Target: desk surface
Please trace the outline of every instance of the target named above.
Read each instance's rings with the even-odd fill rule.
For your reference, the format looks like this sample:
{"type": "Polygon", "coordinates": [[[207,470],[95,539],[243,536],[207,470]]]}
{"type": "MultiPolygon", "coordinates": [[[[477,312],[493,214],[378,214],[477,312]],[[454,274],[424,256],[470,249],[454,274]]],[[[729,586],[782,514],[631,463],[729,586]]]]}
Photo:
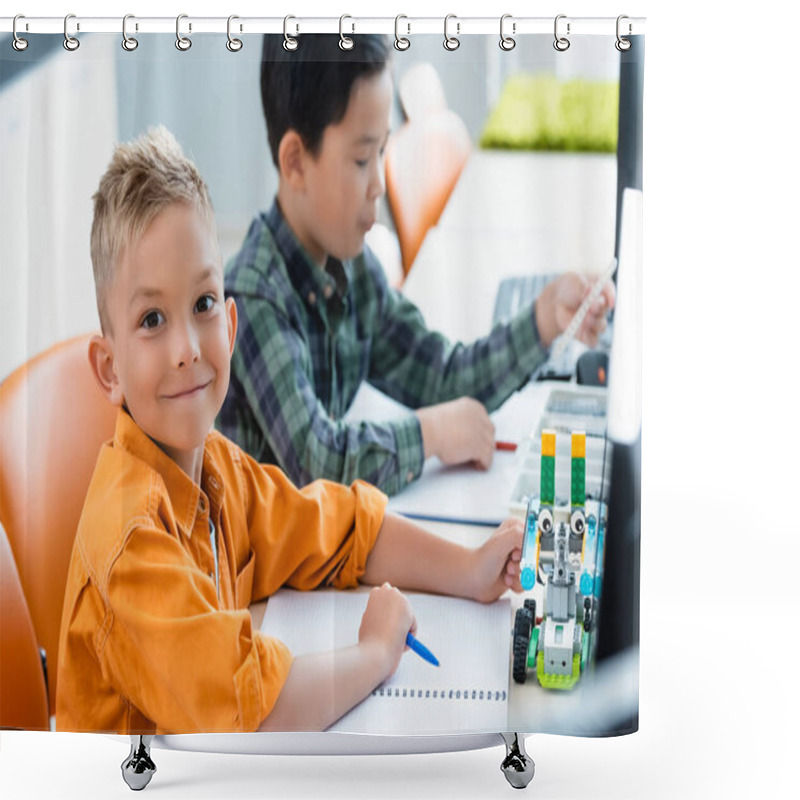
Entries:
{"type": "MultiPolygon", "coordinates": [[[[593,733],[603,728],[603,714],[609,710],[600,700],[604,697],[613,697],[618,704],[628,691],[638,691],[638,663],[615,663],[607,672],[612,674],[592,675],[593,684],[591,694],[583,690],[588,676],[582,676],[581,681],[573,690],[564,692],[547,691],[541,688],[532,674],[524,685],[515,683],[511,674],[512,669],[511,650],[514,615],[526,597],[535,596],[540,608],[542,601],[542,588],[538,583],[532,593],[516,594],[510,591],[505,594],[511,600],[511,614],[508,621],[509,675],[508,730],[572,734],[593,733]],[[603,696],[598,701],[598,693],[603,696]]],[[[453,523],[424,522],[420,524],[428,530],[445,539],[471,547],[478,547],[490,537],[495,528],[453,523]]],[[[255,629],[260,629],[267,601],[254,603],[250,610],[255,629]]],[[[636,699],[639,694],[635,693],[631,696],[636,699]]]]}

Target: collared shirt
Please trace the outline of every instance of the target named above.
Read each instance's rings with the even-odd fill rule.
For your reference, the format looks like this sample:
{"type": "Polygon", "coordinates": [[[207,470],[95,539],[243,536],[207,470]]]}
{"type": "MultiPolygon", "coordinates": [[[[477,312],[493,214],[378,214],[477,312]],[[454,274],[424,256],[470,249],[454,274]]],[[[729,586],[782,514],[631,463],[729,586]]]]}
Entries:
{"type": "Polygon", "coordinates": [[[283,643],[253,630],[248,605],[285,585],[306,591],[319,586],[355,587],[384,517],[386,497],[371,486],[317,482],[300,491],[275,467],[260,465],[215,431],[205,443],[201,485],[197,485],[136,424],[126,411],[119,411],[114,439],[102,447],[83,509],[68,574],[59,647],[56,724],[59,730],[135,733],[238,732],[255,730],[271,710],[288,675],[293,657],[283,643]]]}
{"type": "Polygon", "coordinates": [[[367,247],[354,260],[342,262],[330,257],[324,270],[315,265],[303,250],[282,215],[276,199],[269,211],[254,218],[240,252],[226,267],[225,294],[236,299],[239,324],[229,392],[217,421],[218,428],[260,461],[279,464],[299,486],[321,477],[347,483],[359,477],[394,495],[421,473],[425,453],[416,415],[393,421],[342,421],[363,381],[413,410],[464,396],[476,397],[491,412],[526,382],[546,356],[540,345],[532,307],[470,346],[462,345],[428,329],[419,310],[400,293],[389,286],[380,263],[367,247]]]}

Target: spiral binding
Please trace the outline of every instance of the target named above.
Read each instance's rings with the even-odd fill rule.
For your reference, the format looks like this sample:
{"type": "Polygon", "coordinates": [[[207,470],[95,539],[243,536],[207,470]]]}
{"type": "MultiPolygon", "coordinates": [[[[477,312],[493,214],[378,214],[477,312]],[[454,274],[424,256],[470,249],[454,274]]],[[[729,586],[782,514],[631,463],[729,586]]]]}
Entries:
{"type": "MultiPolygon", "coordinates": [[[[574,27],[582,25],[587,28],[590,23],[595,27],[606,20],[569,18],[563,14],[559,14],[552,20],[553,46],[559,53],[568,50],[571,44],[570,36],[577,33],[574,27]]],[[[72,53],[81,46],[77,34],[88,30],[92,32],[109,31],[104,27],[99,27],[100,20],[78,20],[75,14],[67,14],[63,20],[63,48],[72,53]],[[74,22],[74,31],[70,31],[70,24],[74,22]]],[[[175,47],[183,53],[191,48],[192,40],[188,34],[211,32],[217,20],[195,20],[196,31],[187,14],[179,14],[175,20],[175,47]],[[182,23],[187,20],[188,31],[182,32],[182,23]]],[[[539,28],[546,19],[530,20],[516,19],[510,14],[503,14],[499,20],[499,48],[505,52],[513,50],[516,45],[515,37],[529,31],[521,29],[535,22],[539,28]]],[[[449,13],[443,20],[443,47],[452,53],[459,48],[467,24],[485,21],[463,19],[449,13]]],[[[644,20],[640,18],[635,20],[623,14],[616,18],[615,31],[615,48],[623,54],[633,46],[629,36],[639,32],[644,20]],[[623,31],[623,21],[627,21],[627,31],[623,31]]],[[[350,14],[343,14],[338,19],[339,47],[348,52],[358,45],[354,37],[357,22],[350,14]]],[[[403,13],[394,18],[394,46],[400,53],[410,49],[411,20],[403,13]],[[401,21],[405,23],[405,35],[401,35],[401,21]]],[[[300,23],[297,17],[288,14],[283,20],[284,49],[294,52],[300,45],[300,23]]],[[[10,43],[16,52],[27,50],[29,41],[21,35],[21,20],[26,20],[23,31],[30,32],[33,19],[17,13],[9,27],[13,35],[10,43]]],[[[237,15],[230,15],[226,24],[226,48],[233,53],[242,51],[243,41],[233,36],[232,27],[233,20],[240,20],[239,33],[244,33],[244,24],[237,15]]],[[[122,48],[128,52],[136,50],[139,44],[138,39],[128,34],[129,22],[136,19],[131,13],[122,18],[122,48]]],[[[430,32],[431,18],[415,21],[415,33],[430,32]]],[[[48,17],[38,20],[47,29],[35,32],[51,32],[53,20],[48,17]]],[[[149,19],[147,25],[154,29],[154,22],[164,23],[162,19],[149,19]]],[[[137,33],[143,32],[138,20],[134,25],[137,33]]],[[[8,30],[8,17],[6,19],[0,30],[8,30]]],[[[306,33],[309,26],[303,26],[306,33]]]]}
{"type": "Polygon", "coordinates": [[[374,689],[370,694],[374,697],[397,698],[406,698],[422,700],[459,701],[506,702],[508,695],[507,691],[503,689],[477,688],[452,688],[430,689],[403,687],[381,687],[374,689]]]}

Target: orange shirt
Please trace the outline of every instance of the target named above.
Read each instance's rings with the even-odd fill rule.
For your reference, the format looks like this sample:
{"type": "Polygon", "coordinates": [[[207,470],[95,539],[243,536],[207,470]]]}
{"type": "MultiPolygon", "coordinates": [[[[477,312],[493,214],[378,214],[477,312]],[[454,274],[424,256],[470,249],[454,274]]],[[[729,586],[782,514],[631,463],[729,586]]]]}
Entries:
{"type": "Polygon", "coordinates": [[[320,480],[299,491],[277,467],[259,465],[232,442],[214,431],[206,439],[201,487],[147,437],[125,410],[119,412],[114,439],[102,447],[83,509],[69,569],[60,636],[56,723],[59,730],[141,733],[252,732],[271,711],[289,672],[292,657],[285,645],[252,629],[248,606],[285,585],[306,591],[322,586],[355,587],[383,520],[387,498],[374,487],[357,481],[350,487],[320,480]],[[215,528],[218,553],[218,590],[210,530],[215,528]]]}

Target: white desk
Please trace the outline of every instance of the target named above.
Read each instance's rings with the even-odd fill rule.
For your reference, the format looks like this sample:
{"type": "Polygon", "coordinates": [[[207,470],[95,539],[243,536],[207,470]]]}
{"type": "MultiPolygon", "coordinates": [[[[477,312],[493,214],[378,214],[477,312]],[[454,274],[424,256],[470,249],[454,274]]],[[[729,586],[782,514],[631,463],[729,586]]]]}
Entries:
{"type": "MultiPolygon", "coordinates": [[[[638,664],[615,664],[604,674],[597,675],[589,670],[574,689],[567,691],[555,691],[542,689],[533,673],[529,673],[527,682],[523,685],[515,683],[512,676],[512,638],[514,614],[526,597],[535,596],[540,609],[542,602],[542,588],[538,583],[532,593],[515,594],[509,591],[506,595],[511,601],[508,635],[509,693],[507,730],[572,734],[595,733],[603,728],[603,714],[618,711],[620,703],[624,701],[625,689],[634,690],[638,672],[638,664]],[[607,708],[604,701],[612,697],[618,708],[607,708]],[[590,692],[584,687],[592,680],[590,692]]],[[[495,528],[451,523],[421,522],[423,527],[445,539],[471,547],[479,547],[492,533],[495,528]]],[[[264,601],[253,604],[250,609],[255,630],[260,629],[266,606],[264,601]]],[[[638,695],[635,691],[629,698],[635,709],[638,695]]]]}
{"type": "Polygon", "coordinates": [[[496,289],[503,278],[528,272],[601,271],[614,252],[616,208],[616,156],[604,154],[546,153],[474,150],[437,225],[428,232],[402,291],[420,308],[429,326],[464,342],[489,331],[496,289]]]}

